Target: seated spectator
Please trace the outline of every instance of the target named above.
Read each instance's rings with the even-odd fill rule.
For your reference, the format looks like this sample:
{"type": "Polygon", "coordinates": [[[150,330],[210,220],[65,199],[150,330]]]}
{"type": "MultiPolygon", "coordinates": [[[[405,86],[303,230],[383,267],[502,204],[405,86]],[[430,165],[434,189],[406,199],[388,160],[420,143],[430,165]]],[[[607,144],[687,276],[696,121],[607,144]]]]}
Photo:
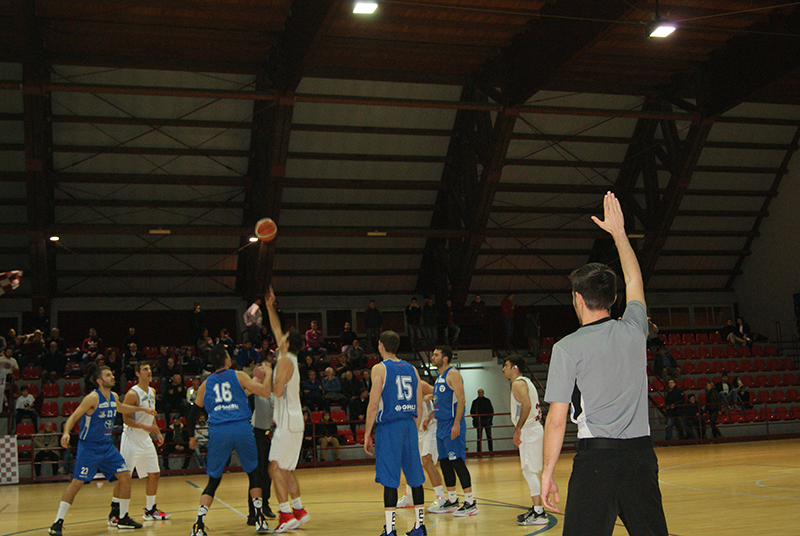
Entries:
{"type": "Polygon", "coordinates": [[[312,369],[308,373],[308,379],[303,382],[302,387],[302,400],[304,405],[315,410],[323,409],[324,405],[322,382],[317,379],[316,371],[312,369]]]}
{"type": "Polygon", "coordinates": [[[726,323],[718,332],[723,339],[726,340],[735,346],[738,344],[745,345],[747,341],[743,338],[739,336],[739,333],[737,329],[733,324],[733,320],[729,318],[726,323]]]}
{"type": "Polygon", "coordinates": [[[359,339],[354,339],[352,345],[347,351],[348,362],[350,366],[354,371],[363,367],[365,363],[364,354],[364,350],[361,346],[359,339]]]}
{"type": "Polygon", "coordinates": [[[45,344],[42,332],[37,329],[31,334],[24,336],[22,344],[22,351],[21,351],[19,364],[23,369],[28,366],[39,366],[45,348],[45,344]]]}
{"type": "Polygon", "coordinates": [[[270,327],[262,325],[261,329],[256,339],[256,343],[253,347],[260,348],[265,342],[268,347],[272,345],[274,341],[270,327]]]}
{"type": "Polygon", "coordinates": [[[721,399],[725,405],[724,410],[729,413],[729,406],[734,404],[740,402],[738,395],[733,389],[733,385],[729,382],[729,378],[727,374],[723,374],[720,382],[715,383],[716,389],[719,393],[721,399]]]}
{"type": "Polygon", "coordinates": [[[56,342],[59,350],[62,354],[66,355],[66,351],[67,349],[66,345],[66,341],[61,337],[59,329],[54,327],[50,331],[50,335],[46,341],[46,346],[49,347],[52,342],[56,342]]]}
{"type": "Polygon", "coordinates": [[[740,377],[736,376],[732,380],[731,384],[733,388],[732,390],[735,394],[735,398],[740,402],[745,409],[749,409],[753,407],[750,403],[750,398],[751,398],[749,389],[742,382],[740,377]]]}
{"type": "Polygon", "coordinates": [[[97,388],[97,386],[92,380],[95,371],[101,367],[105,366],[105,360],[104,356],[100,355],[95,358],[95,360],[87,365],[84,376],[85,388],[85,393],[87,394],[97,388]]]}
{"type": "Polygon", "coordinates": [[[38,430],[38,417],[35,411],[35,399],[33,395],[29,393],[29,388],[25,383],[20,388],[20,394],[16,401],[15,422],[20,423],[24,417],[28,417],[33,423],[35,430],[38,430]]]}
{"type": "MultiPolygon", "coordinates": [[[[7,346],[0,357],[0,373],[5,373],[7,377],[15,372],[20,370],[17,360],[13,356],[13,347],[7,346]]],[[[10,382],[7,382],[5,387],[10,388],[10,382]]]]}
{"type": "Polygon", "coordinates": [[[208,359],[208,355],[213,347],[214,343],[212,339],[209,335],[208,329],[203,329],[201,335],[196,342],[196,346],[198,351],[198,355],[205,361],[208,359]]]}
{"type": "Polygon", "coordinates": [[[17,336],[15,329],[11,328],[7,331],[6,342],[6,347],[11,347],[15,354],[21,344],[17,336]]]}
{"type": "Polygon", "coordinates": [[[185,416],[186,393],[186,389],[181,375],[176,372],[168,383],[163,383],[161,388],[162,392],[163,408],[165,419],[168,422],[173,412],[178,412],[178,417],[185,416]]]}
{"type": "Polygon", "coordinates": [[[358,397],[350,403],[349,412],[349,418],[351,422],[350,426],[354,437],[356,434],[356,421],[361,422],[365,422],[366,413],[369,403],[369,390],[365,388],[362,388],[358,397]]]}
{"type": "Polygon", "coordinates": [[[103,341],[98,336],[95,328],[89,328],[89,336],[82,342],[81,349],[83,353],[82,358],[82,362],[87,365],[95,360],[100,355],[105,355],[105,347],[103,341]]]}
{"type": "Polygon", "coordinates": [[[168,357],[166,363],[161,372],[161,381],[162,387],[170,382],[175,374],[181,375],[181,370],[174,357],[168,357]]]}
{"type": "Polygon", "coordinates": [[[195,426],[195,437],[197,441],[197,444],[193,452],[200,468],[206,468],[206,458],[208,439],[209,428],[206,420],[206,416],[204,413],[200,413],[197,418],[197,422],[195,426]]]}
{"type": "Polygon", "coordinates": [[[305,426],[300,459],[304,462],[313,462],[314,460],[315,447],[314,436],[314,425],[311,423],[309,410],[304,408],[303,413],[305,426]]]}
{"type": "Polygon", "coordinates": [[[201,374],[206,364],[204,360],[195,354],[195,347],[191,346],[186,347],[182,357],[183,369],[187,374],[192,375],[201,374]]]}
{"type": "MultiPolygon", "coordinates": [[[[69,435],[70,439],[68,448],[61,448],[61,461],[58,474],[62,475],[66,474],[71,475],[73,472],[73,466],[77,450],[78,438],[78,433],[74,429],[69,431],[69,435]]],[[[66,420],[61,425],[61,431],[62,437],[65,430],[66,420]]]]}
{"type": "Polygon", "coordinates": [[[363,386],[362,382],[354,377],[353,373],[348,368],[342,375],[340,379],[342,390],[342,394],[348,398],[348,404],[359,396],[360,391],[363,386]]]}
{"type": "Polygon", "coordinates": [[[741,339],[745,340],[745,343],[750,347],[752,347],[754,336],[748,323],[744,321],[743,317],[739,316],[736,320],[736,324],[737,334],[741,339]]]}
{"type": "Polygon", "coordinates": [[[445,340],[450,344],[455,345],[462,329],[455,323],[455,309],[452,300],[448,298],[445,302],[445,305],[443,309],[443,317],[446,323],[444,327],[445,340]]]}
{"type": "Polygon", "coordinates": [[[262,361],[267,360],[269,356],[273,355],[270,346],[270,342],[267,340],[262,340],[260,348],[258,349],[259,355],[258,363],[262,361]]]}
{"type": "Polygon", "coordinates": [[[135,327],[130,327],[127,336],[123,340],[121,346],[121,350],[124,354],[130,347],[130,345],[135,343],[138,347],[142,347],[142,343],[137,333],[135,327]]]}
{"type": "Polygon", "coordinates": [[[215,344],[222,344],[230,356],[234,355],[236,348],[235,342],[230,335],[229,330],[224,328],[220,331],[220,335],[215,344]]]}
{"type": "Polygon", "coordinates": [[[136,378],[135,372],[136,366],[139,360],[145,359],[145,356],[140,352],[136,343],[130,343],[129,348],[123,354],[122,358],[123,368],[126,378],[132,379],[136,378]]]}
{"type": "Polygon", "coordinates": [[[196,400],[197,392],[201,384],[200,378],[193,378],[191,388],[187,389],[186,396],[187,401],[190,405],[194,405],[196,400]]]}
{"type": "Polygon", "coordinates": [[[333,368],[329,367],[325,369],[325,376],[322,381],[323,389],[323,393],[326,409],[329,410],[332,403],[338,403],[344,406],[348,403],[348,398],[342,394],[342,388],[340,380],[335,376],[333,368]]]}
{"type": "Polygon", "coordinates": [[[662,343],[661,339],[658,337],[659,329],[657,325],[653,322],[650,317],[647,317],[648,324],[647,347],[650,348],[653,344],[657,344],[662,343]],[[660,343],[656,343],[657,340],[660,343]]]}
{"type": "Polygon", "coordinates": [[[39,306],[36,312],[32,321],[32,325],[33,329],[45,333],[49,331],[50,320],[50,316],[46,311],[44,306],[39,306]]]}
{"type": "Polygon", "coordinates": [[[236,365],[240,370],[245,368],[249,364],[254,365],[260,358],[260,354],[252,345],[251,341],[248,339],[244,341],[243,346],[236,351],[235,356],[236,365]]]}
{"type": "Polygon", "coordinates": [[[344,323],[343,331],[339,335],[340,342],[341,346],[341,352],[346,354],[349,349],[352,345],[353,341],[357,340],[357,335],[352,330],[350,321],[344,323]]]}
{"type": "MultiPolygon", "coordinates": [[[[160,345],[158,349],[157,360],[157,365],[159,369],[163,369],[166,365],[167,361],[170,357],[176,357],[173,352],[164,345],[160,345]]],[[[180,359],[176,358],[176,363],[180,359]]]]}
{"type": "Polygon", "coordinates": [[[333,361],[332,365],[335,373],[339,378],[345,372],[351,369],[348,364],[347,357],[343,352],[337,359],[333,361]]]}
{"type": "Polygon", "coordinates": [[[318,329],[318,325],[317,321],[311,321],[311,325],[310,329],[306,331],[305,335],[306,347],[306,351],[313,355],[319,356],[323,359],[326,359],[327,355],[324,338],[322,332],[318,329]]]}
{"type": "Polygon", "coordinates": [[[66,356],[59,349],[57,341],[51,341],[49,344],[48,351],[44,353],[41,364],[42,376],[48,378],[52,383],[63,375],[66,364],[66,356]]]}
{"type": "Polygon", "coordinates": [[[59,450],[59,436],[58,436],[55,423],[51,421],[46,421],[43,425],[43,432],[37,433],[33,436],[34,464],[36,478],[41,476],[42,461],[46,460],[50,460],[51,473],[54,477],[58,472],[58,463],[60,459],[59,450]]]}
{"type": "Polygon", "coordinates": [[[708,413],[709,425],[711,429],[713,438],[721,437],[721,434],[716,425],[718,416],[722,402],[719,392],[710,381],[706,383],[705,390],[706,398],[705,409],[708,413]]]}
{"type": "Polygon", "coordinates": [[[330,411],[325,411],[322,416],[322,420],[315,428],[315,434],[317,437],[317,441],[320,448],[319,453],[319,461],[325,461],[325,452],[328,447],[332,447],[336,461],[340,460],[340,444],[338,438],[338,426],[331,420],[330,411]]]}
{"type": "Polygon", "coordinates": [[[310,355],[306,355],[304,359],[303,358],[303,363],[298,366],[300,374],[300,379],[303,381],[308,378],[309,371],[314,370],[314,358],[310,355]]]}
{"type": "Polygon", "coordinates": [[[122,376],[123,370],[121,358],[119,357],[116,349],[111,348],[107,350],[105,358],[106,365],[112,370],[115,380],[115,387],[113,390],[118,393],[122,393],[121,386],[122,376]]]}
{"type": "Polygon", "coordinates": [[[183,424],[179,415],[172,418],[171,423],[167,430],[163,451],[163,459],[164,469],[170,470],[170,459],[173,458],[183,459],[182,469],[186,469],[191,461],[189,446],[189,437],[187,428],[183,424]]]}
{"type": "Polygon", "coordinates": [[[680,374],[677,362],[664,345],[657,346],[655,348],[653,363],[653,370],[656,376],[663,378],[666,381],[680,377],[680,374]]]}

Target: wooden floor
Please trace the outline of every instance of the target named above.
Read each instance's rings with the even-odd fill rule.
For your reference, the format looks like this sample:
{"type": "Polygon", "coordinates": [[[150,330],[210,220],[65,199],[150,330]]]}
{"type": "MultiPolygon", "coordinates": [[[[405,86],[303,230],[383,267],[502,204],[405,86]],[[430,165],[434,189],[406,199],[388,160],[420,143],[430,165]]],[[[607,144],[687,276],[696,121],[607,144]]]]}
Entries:
{"type": "MultiPolygon", "coordinates": [[[[671,535],[777,535],[800,534],[800,439],[719,445],[676,446],[657,449],[660,465],[661,489],[671,535]]],[[[331,536],[346,535],[379,536],[383,527],[382,490],[374,481],[372,466],[298,470],[304,505],[313,519],[297,533],[331,536]]],[[[449,515],[427,515],[426,524],[431,535],[463,536],[492,535],[503,536],[560,535],[563,517],[551,514],[549,526],[518,527],[514,518],[529,505],[528,491],[520,472],[517,457],[469,460],[475,494],[479,505],[479,515],[469,518],[454,518],[449,515]]],[[[24,534],[45,534],[54,517],[65,483],[0,487],[0,536],[24,534]]],[[[195,516],[201,488],[207,483],[204,474],[190,477],[166,477],[161,480],[158,498],[159,507],[173,515],[170,521],[145,523],[145,529],[131,533],[140,536],[177,535],[188,536],[195,516]]],[[[245,474],[237,473],[224,476],[207,519],[209,536],[252,534],[252,528],[245,525],[247,480],[245,474]]],[[[112,488],[107,482],[103,487],[91,482],[81,490],[68,514],[64,528],[65,536],[92,536],[118,532],[105,526],[112,488]]],[[[566,487],[572,455],[564,454],[555,475],[563,491],[566,487]]],[[[144,502],[144,482],[138,480],[134,485],[132,510],[140,515],[144,502]]],[[[412,511],[408,509],[398,513],[398,534],[403,534],[412,528],[412,511]]],[[[628,534],[620,523],[613,534],[628,534]]],[[[426,503],[433,499],[426,485],[426,503]]]]}

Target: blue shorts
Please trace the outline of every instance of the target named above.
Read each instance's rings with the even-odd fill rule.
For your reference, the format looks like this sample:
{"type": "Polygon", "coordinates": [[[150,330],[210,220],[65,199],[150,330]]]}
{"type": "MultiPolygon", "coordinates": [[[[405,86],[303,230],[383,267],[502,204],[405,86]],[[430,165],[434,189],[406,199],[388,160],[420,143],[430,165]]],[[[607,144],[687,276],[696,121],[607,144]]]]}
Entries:
{"type": "Polygon", "coordinates": [[[207,474],[213,478],[220,478],[225,468],[226,463],[233,450],[235,450],[242,465],[244,472],[249,473],[257,469],[258,458],[252,425],[246,419],[222,424],[216,424],[209,427],[209,431],[207,455],[207,474]]]}
{"type": "Polygon", "coordinates": [[[100,443],[84,441],[79,441],[78,445],[73,474],[73,479],[77,479],[83,482],[91,482],[99,470],[109,482],[115,482],[117,473],[130,471],[120,453],[110,441],[100,443]]]}
{"type": "Polygon", "coordinates": [[[460,458],[466,461],[465,442],[466,444],[466,422],[463,416],[460,425],[460,432],[456,439],[451,439],[451,433],[453,425],[453,421],[437,421],[437,446],[440,460],[446,458],[452,460],[460,458]]]}
{"type": "Polygon", "coordinates": [[[400,471],[404,472],[408,485],[413,488],[420,486],[425,482],[424,474],[420,458],[418,442],[418,434],[414,419],[403,419],[387,423],[379,423],[375,430],[375,481],[387,488],[398,488],[400,484],[400,471]]]}

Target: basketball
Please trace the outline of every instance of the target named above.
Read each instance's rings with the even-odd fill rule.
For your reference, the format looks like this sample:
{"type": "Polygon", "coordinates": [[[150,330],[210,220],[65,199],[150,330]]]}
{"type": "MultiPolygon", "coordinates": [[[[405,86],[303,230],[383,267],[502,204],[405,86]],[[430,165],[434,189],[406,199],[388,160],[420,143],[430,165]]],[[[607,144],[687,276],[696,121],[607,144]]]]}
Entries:
{"type": "Polygon", "coordinates": [[[277,227],[275,223],[272,219],[267,217],[258,221],[255,227],[255,234],[258,239],[265,242],[269,242],[275,238],[277,234],[277,227]]]}

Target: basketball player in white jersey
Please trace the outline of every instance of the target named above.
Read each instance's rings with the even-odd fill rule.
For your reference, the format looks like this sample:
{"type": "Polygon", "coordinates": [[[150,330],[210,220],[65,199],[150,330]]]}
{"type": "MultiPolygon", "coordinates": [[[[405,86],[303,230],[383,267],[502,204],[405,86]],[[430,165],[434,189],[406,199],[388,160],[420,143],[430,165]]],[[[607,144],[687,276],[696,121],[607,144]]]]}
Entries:
{"type": "Polygon", "coordinates": [[[505,358],[503,369],[504,376],[511,381],[510,409],[512,422],[515,426],[513,441],[519,448],[523,476],[528,484],[533,504],[530,509],[517,517],[517,525],[546,525],[549,521],[543,507],[540,476],[543,465],[543,438],[544,430],[541,423],[542,414],[537,391],[530,379],[521,374],[525,367],[525,359],[516,355],[505,358]]]}
{"type": "MultiPolygon", "coordinates": [[[[428,509],[429,513],[434,513],[445,501],[442,478],[435,464],[438,459],[438,452],[436,436],[436,422],[434,414],[433,391],[432,385],[420,380],[419,386],[423,394],[423,408],[418,431],[420,456],[422,465],[436,494],[436,499],[428,509]]],[[[411,487],[406,483],[406,493],[397,503],[397,508],[408,508],[413,507],[413,501],[411,487]]]]}
{"type": "Polygon", "coordinates": [[[278,524],[274,532],[279,533],[298,528],[311,519],[302,505],[299,486],[293,474],[298,461],[302,445],[305,426],[300,399],[300,382],[297,361],[297,354],[303,347],[303,337],[293,328],[286,333],[282,332],[280,321],[274,306],[275,297],[271,288],[265,300],[272,330],[278,342],[277,358],[274,373],[267,364],[266,371],[268,381],[264,384],[267,390],[275,395],[274,418],[276,427],[269,454],[269,472],[274,484],[280,510],[278,524]],[[289,495],[293,498],[290,504],[289,495]]]}
{"type": "MultiPolygon", "coordinates": [[[[131,471],[135,468],[140,479],[147,478],[146,489],[146,506],[142,517],[145,521],[166,520],[172,516],[159,510],[156,506],[156,496],[160,472],[156,449],[151,438],[151,434],[155,435],[159,446],[164,443],[164,439],[152,415],[138,411],[130,415],[123,414],[124,427],[120,447],[120,452],[131,471]]],[[[149,364],[139,361],[136,365],[135,372],[138,382],[125,394],[124,404],[146,408],[155,409],[155,392],[150,386],[152,372],[149,364]]],[[[114,488],[108,526],[116,526],[119,518],[119,483],[114,488]]]]}

